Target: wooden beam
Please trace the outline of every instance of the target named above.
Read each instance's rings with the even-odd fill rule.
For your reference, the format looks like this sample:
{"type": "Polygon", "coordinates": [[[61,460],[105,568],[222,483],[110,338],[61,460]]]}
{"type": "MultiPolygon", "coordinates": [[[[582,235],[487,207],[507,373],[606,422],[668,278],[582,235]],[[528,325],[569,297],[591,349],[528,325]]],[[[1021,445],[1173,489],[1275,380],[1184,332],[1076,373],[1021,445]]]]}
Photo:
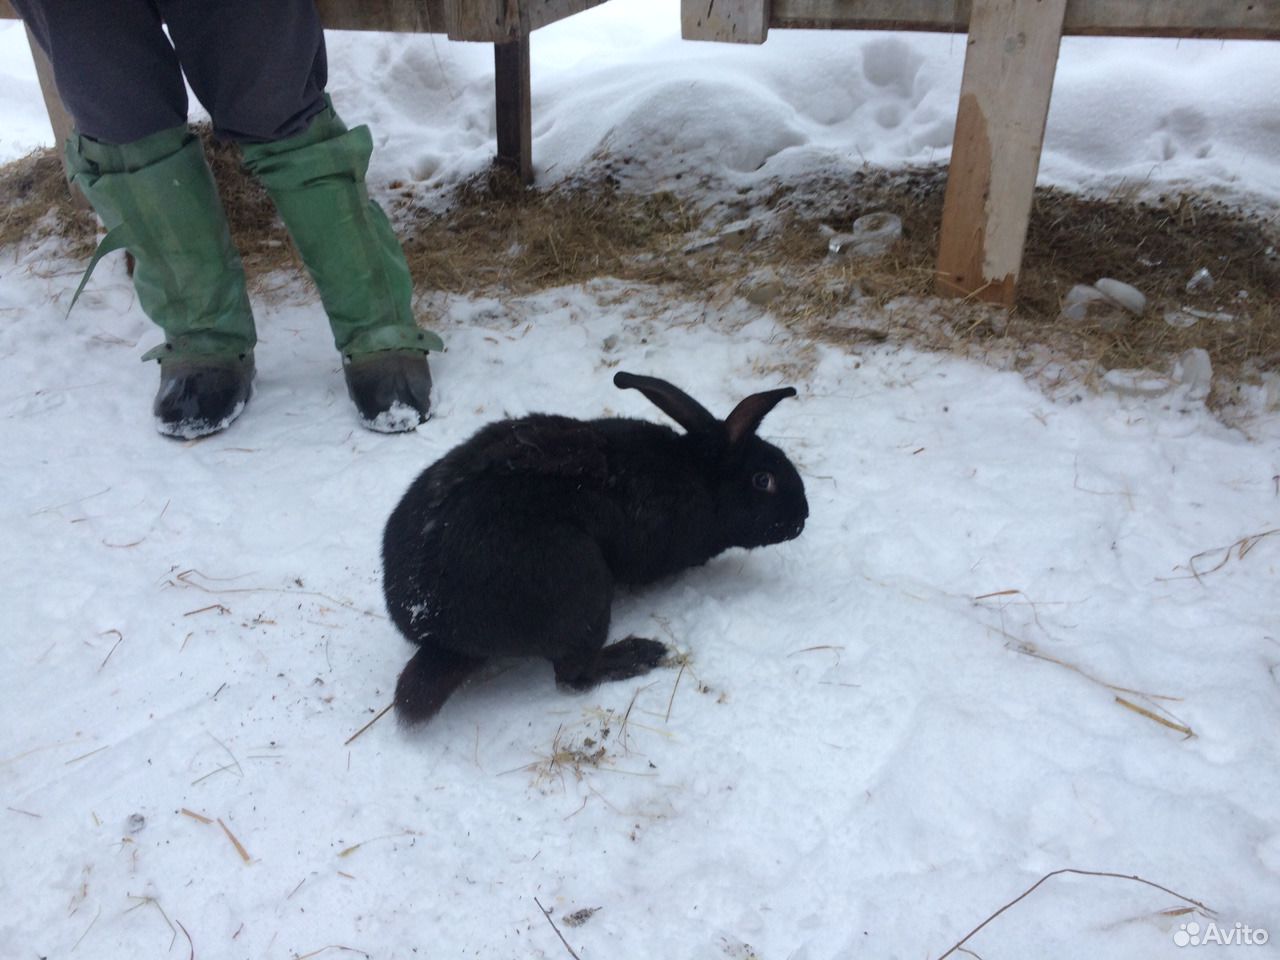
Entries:
{"type": "MultiPolygon", "coordinates": [[[[1133,36],[1230,39],[1280,39],[1280,0],[1067,0],[1062,33],[1070,35],[1133,36]]],[[[907,30],[966,33],[973,5],[971,0],[772,0],[770,26],[774,28],[888,30],[907,30]]]]}
{"type": "Polygon", "coordinates": [[[608,0],[524,0],[528,11],[529,27],[530,31],[539,29],[549,24],[600,5],[608,0]]]}
{"type": "Polygon", "coordinates": [[[494,44],[497,148],[497,164],[517,172],[523,184],[533,183],[530,54],[530,40],[527,34],[514,41],[494,44]]]}
{"type": "Polygon", "coordinates": [[[445,0],[445,21],[448,35],[451,40],[509,43],[529,33],[526,5],[519,0],[445,0]]]}
{"type": "Polygon", "coordinates": [[[681,28],[683,40],[694,40],[761,44],[766,41],[770,21],[770,0],[681,0],[681,28]]]}
{"type": "Polygon", "coordinates": [[[937,281],[940,291],[1012,306],[1036,179],[1067,0],[974,0],[940,235],[937,281]]]}
{"type": "Polygon", "coordinates": [[[446,33],[445,0],[314,0],[322,22],[326,29],[366,31],[427,33],[446,33]]]}
{"type": "MultiPolygon", "coordinates": [[[[362,31],[429,33],[447,33],[446,0],[314,0],[326,29],[362,31]]],[[[532,31],[602,4],[608,0],[522,0],[527,11],[528,29],[532,31]]],[[[0,19],[20,19],[9,0],[0,0],[0,19]]],[[[457,0],[459,6],[472,7],[475,0],[457,0]]],[[[464,31],[468,23],[474,24],[476,19],[463,16],[462,22],[464,31]]],[[[488,8],[494,8],[493,0],[481,0],[488,8]]],[[[490,34],[480,39],[493,40],[490,34]]],[[[453,39],[474,39],[468,36],[453,39]]],[[[487,27],[480,32],[491,33],[487,27]]]]}

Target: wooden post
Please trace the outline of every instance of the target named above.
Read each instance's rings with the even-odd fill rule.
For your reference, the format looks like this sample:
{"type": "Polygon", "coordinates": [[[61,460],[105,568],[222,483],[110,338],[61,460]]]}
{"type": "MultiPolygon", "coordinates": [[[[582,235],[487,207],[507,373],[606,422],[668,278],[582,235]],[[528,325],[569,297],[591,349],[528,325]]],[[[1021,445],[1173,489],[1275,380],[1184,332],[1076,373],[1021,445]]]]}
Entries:
{"type": "Polygon", "coordinates": [[[682,0],[681,9],[682,39],[695,40],[749,43],[760,44],[766,41],[770,20],[770,0],[682,0]]]}
{"type": "Polygon", "coordinates": [[[1067,0],[974,0],[940,235],[937,283],[942,292],[1013,306],[1033,195],[1067,0]]]}
{"type": "Polygon", "coordinates": [[[494,43],[496,129],[497,133],[497,163],[516,172],[524,184],[532,183],[533,177],[531,135],[530,0],[446,0],[444,9],[448,37],[453,40],[490,42],[494,43]]]}
{"type": "MultiPolygon", "coordinates": [[[[69,181],[69,174],[64,146],[74,127],[74,122],[65,107],[55,84],[52,66],[44,52],[37,43],[29,28],[24,24],[36,69],[37,76],[48,114],[54,137],[54,149],[59,157],[69,181]]],[[[86,209],[91,207],[79,189],[68,184],[72,199],[76,206],[86,209]]]]}
{"type": "Polygon", "coordinates": [[[521,34],[527,36],[529,29],[528,0],[446,0],[444,9],[447,34],[450,40],[477,41],[500,43],[515,41],[521,34]]]}
{"type": "Polygon", "coordinates": [[[515,41],[494,44],[497,151],[497,163],[516,172],[524,184],[531,184],[534,178],[532,161],[530,43],[529,36],[525,34],[515,41]]]}
{"type": "MultiPolygon", "coordinates": [[[[1063,27],[1063,35],[1086,35],[1244,39],[1280,39],[1280,0],[1101,0],[1068,0],[1063,27]]],[[[771,0],[770,25],[773,29],[921,30],[964,34],[971,19],[972,0],[771,0]]]]}

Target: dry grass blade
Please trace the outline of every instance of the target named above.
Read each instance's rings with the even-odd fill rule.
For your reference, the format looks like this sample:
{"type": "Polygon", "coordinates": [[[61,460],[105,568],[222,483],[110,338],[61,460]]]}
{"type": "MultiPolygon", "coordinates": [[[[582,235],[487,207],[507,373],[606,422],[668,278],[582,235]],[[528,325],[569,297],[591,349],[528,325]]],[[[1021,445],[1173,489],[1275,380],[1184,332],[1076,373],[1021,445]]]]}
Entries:
{"type": "Polygon", "coordinates": [[[247,851],[236,836],[230,830],[220,817],[216,821],[224,833],[231,842],[245,863],[251,863],[251,858],[247,851]]]}
{"type": "Polygon", "coordinates": [[[609,759],[605,746],[592,737],[584,737],[581,743],[574,745],[565,743],[562,723],[554,735],[550,753],[533,762],[503,771],[500,776],[523,771],[535,773],[535,782],[539,783],[556,779],[564,786],[564,772],[567,768],[578,782],[584,778],[584,768],[598,768],[609,759]]]}
{"type": "Polygon", "coordinates": [[[619,724],[616,740],[622,744],[624,751],[629,751],[628,732],[628,725],[630,721],[631,714],[640,693],[643,688],[639,687],[634,690],[631,698],[619,724]]]}
{"type": "Polygon", "coordinates": [[[180,809],[179,813],[196,820],[204,824],[212,824],[214,820],[188,809],[184,807],[180,809]]]}
{"type": "Polygon", "coordinates": [[[1032,642],[1019,640],[1008,634],[1004,635],[1012,641],[1013,648],[1019,653],[1057,665],[1069,670],[1089,681],[1116,693],[1125,693],[1155,701],[1182,702],[1182,697],[1150,693],[1113,684],[1097,677],[1076,665],[1042,652],[1032,642]]]}
{"type": "Polygon", "coordinates": [[[101,913],[101,907],[99,907],[93,919],[88,926],[72,946],[72,953],[78,948],[80,944],[88,935],[100,917],[101,913]]]}
{"type": "Polygon", "coordinates": [[[1049,872],[1012,900],[1005,904],[984,920],[954,945],[937,958],[943,960],[962,949],[965,943],[998,917],[1024,899],[1050,879],[1066,874],[1093,877],[1111,878],[1132,881],[1157,889],[1189,904],[1202,911],[1205,915],[1212,916],[1217,914],[1201,902],[1177,893],[1171,889],[1138,876],[1104,871],[1093,871],[1070,868],[1065,868],[1049,872]]]}
{"type": "Polygon", "coordinates": [[[1168,695],[1156,694],[1120,686],[1101,679],[1077,665],[1045,653],[1029,641],[1019,639],[1002,628],[989,627],[1005,638],[1009,647],[1019,653],[1059,666],[1072,672],[1092,683],[1112,692],[1117,703],[1165,726],[1183,733],[1188,738],[1194,737],[1195,733],[1158,702],[1181,702],[1182,698],[1168,695]],[[1117,694],[1126,694],[1146,700],[1154,706],[1154,711],[1137,705],[1117,694]],[[1169,719],[1159,716],[1155,711],[1165,714],[1169,719]]]}
{"type": "Polygon", "coordinates": [[[147,896],[136,896],[130,895],[129,899],[137,901],[133,907],[129,908],[126,912],[130,912],[144,906],[150,905],[154,906],[161,916],[171,932],[171,941],[168,949],[172,950],[173,945],[176,941],[178,935],[177,930],[158,900],[153,897],[147,896]]]}
{"type": "Polygon", "coordinates": [[[329,945],[301,955],[295,954],[294,960],[309,960],[326,952],[332,950],[342,952],[358,954],[367,958],[371,955],[363,951],[353,948],[341,945],[329,945]]]}
{"type": "Polygon", "coordinates": [[[211,611],[215,611],[222,615],[228,615],[233,611],[219,603],[215,603],[200,608],[185,612],[181,616],[188,617],[211,611]]]}
{"type": "Polygon", "coordinates": [[[354,733],[344,742],[344,747],[350,744],[372,726],[388,712],[394,707],[394,701],[380,710],[377,714],[354,733]]]}
{"type": "MultiPolygon", "coordinates": [[[[172,580],[167,581],[169,586],[184,588],[193,588],[206,593],[218,595],[229,593],[243,594],[256,593],[270,593],[294,596],[308,596],[320,598],[338,607],[376,619],[386,619],[383,615],[375,612],[361,609],[349,601],[344,601],[318,591],[273,587],[211,587],[199,581],[220,582],[231,582],[242,579],[249,574],[228,578],[217,578],[208,576],[193,568],[179,572],[172,580]]],[[[226,612],[231,612],[218,603],[194,612],[220,608],[226,612]]]]}
{"type": "Polygon", "coordinates": [[[1114,701],[1122,706],[1155,722],[1183,734],[1187,739],[1194,738],[1196,735],[1191,728],[1183,724],[1160,716],[1152,711],[1131,702],[1117,695],[1114,701]]]}
{"type": "MultiPolygon", "coordinates": [[[[664,718],[664,723],[669,723],[674,701],[679,685],[687,666],[687,661],[682,660],[679,670],[676,676],[667,706],[666,712],[664,718]]],[[[630,712],[630,704],[628,710],[628,717],[630,712]]]]}
{"type": "Polygon", "coordinates": [[[71,765],[94,755],[109,748],[110,744],[105,744],[93,750],[68,760],[64,762],[64,765],[71,765]]]}
{"type": "Polygon", "coordinates": [[[533,897],[534,901],[555,933],[570,955],[576,960],[582,960],[569,944],[551,917],[550,911],[545,908],[540,902],[537,897],[533,897]]]}
{"type": "Polygon", "coordinates": [[[800,654],[825,650],[837,651],[842,651],[846,648],[841,645],[822,644],[799,649],[785,655],[788,657],[796,656],[800,654]]]}
{"type": "Polygon", "coordinates": [[[1236,560],[1241,561],[1261,542],[1267,538],[1280,533],[1280,528],[1272,528],[1260,533],[1246,536],[1224,547],[1211,548],[1196,554],[1189,559],[1187,566],[1190,572],[1184,577],[1157,578],[1163,582],[1168,582],[1173,580],[1192,579],[1200,581],[1203,577],[1223,569],[1231,560],[1234,552],[1236,560]],[[1221,554],[1219,561],[1209,569],[1198,569],[1197,562],[1203,559],[1221,554]]]}
{"type": "Polygon", "coordinates": [[[406,830],[401,832],[377,836],[359,842],[343,849],[336,855],[340,858],[345,858],[353,854],[368,844],[387,839],[393,839],[419,835],[414,831],[410,830],[406,830]]]}
{"type": "Polygon", "coordinates": [[[174,921],[180,929],[187,940],[189,945],[189,956],[188,960],[195,960],[195,956],[194,944],[191,936],[181,921],[174,921]]]}
{"type": "Polygon", "coordinates": [[[101,663],[98,668],[98,673],[104,668],[117,648],[123,642],[124,638],[123,634],[119,630],[111,629],[99,635],[104,636],[115,635],[117,639],[110,649],[108,653],[101,663]]]}

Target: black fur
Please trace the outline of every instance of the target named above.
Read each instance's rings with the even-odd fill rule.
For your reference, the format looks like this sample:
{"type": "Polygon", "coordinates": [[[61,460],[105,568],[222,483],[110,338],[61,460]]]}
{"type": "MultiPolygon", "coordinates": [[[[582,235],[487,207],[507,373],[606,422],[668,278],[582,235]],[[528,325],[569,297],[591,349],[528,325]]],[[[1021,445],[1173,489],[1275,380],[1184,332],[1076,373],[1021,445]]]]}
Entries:
{"type": "Polygon", "coordinates": [[[615,584],[643,584],[704,562],[730,547],[760,547],[798,537],[809,514],[801,478],[782,452],[754,435],[762,419],[792,388],[749,396],[722,422],[665,380],[617,373],[614,384],[638,389],[687,430],[682,434],[648,421],[614,418],[586,421],[540,414],[490,423],[427,469],[415,480],[387,522],[383,540],[384,592],[391,617],[404,636],[420,647],[400,676],[394,701],[401,721],[414,724],[431,718],[455,688],[492,656],[539,656],[553,661],[557,681],[577,689],[645,673],[662,660],[667,648],[657,641],[631,637],[606,647],[615,584]]]}

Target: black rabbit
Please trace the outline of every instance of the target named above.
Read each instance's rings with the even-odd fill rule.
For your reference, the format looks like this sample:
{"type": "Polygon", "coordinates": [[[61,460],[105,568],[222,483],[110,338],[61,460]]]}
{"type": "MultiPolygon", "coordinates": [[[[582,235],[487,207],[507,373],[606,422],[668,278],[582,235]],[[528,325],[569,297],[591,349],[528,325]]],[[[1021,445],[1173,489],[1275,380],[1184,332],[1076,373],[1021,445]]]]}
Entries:
{"type": "Polygon", "coordinates": [[[659,641],[632,637],[606,646],[615,584],[643,584],[704,562],[731,547],[754,547],[791,540],[801,534],[808,511],[802,480],[782,451],[754,435],[763,418],[778,402],[797,393],[790,387],[750,395],[722,422],[686,394],[664,380],[618,372],[613,381],[619,388],[635,388],[686,429],[684,434],[648,421],[612,417],[588,421],[541,414],[490,423],[428,468],[412,484],[388,520],[383,537],[384,593],[393,622],[419,649],[400,675],[394,701],[402,723],[430,720],[457,686],[492,656],[538,656],[552,660],[557,681],[577,689],[643,674],[659,664],[668,651],[659,641]]]}

